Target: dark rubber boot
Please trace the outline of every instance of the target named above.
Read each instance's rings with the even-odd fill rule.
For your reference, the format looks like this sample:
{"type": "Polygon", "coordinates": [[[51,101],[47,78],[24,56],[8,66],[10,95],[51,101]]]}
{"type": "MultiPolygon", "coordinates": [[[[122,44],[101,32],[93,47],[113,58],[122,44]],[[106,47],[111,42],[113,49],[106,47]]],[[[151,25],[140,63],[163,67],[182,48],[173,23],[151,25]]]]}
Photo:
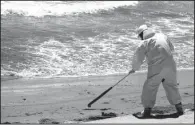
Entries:
{"type": "Polygon", "coordinates": [[[182,108],[182,103],[181,102],[177,104],[176,103],[175,107],[177,111],[177,114],[180,116],[184,114],[183,107],[182,108]]]}
{"type": "Polygon", "coordinates": [[[144,111],[143,111],[140,113],[134,114],[134,116],[140,119],[151,118],[152,117],[151,114],[151,108],[145,108],[144,111]]]}

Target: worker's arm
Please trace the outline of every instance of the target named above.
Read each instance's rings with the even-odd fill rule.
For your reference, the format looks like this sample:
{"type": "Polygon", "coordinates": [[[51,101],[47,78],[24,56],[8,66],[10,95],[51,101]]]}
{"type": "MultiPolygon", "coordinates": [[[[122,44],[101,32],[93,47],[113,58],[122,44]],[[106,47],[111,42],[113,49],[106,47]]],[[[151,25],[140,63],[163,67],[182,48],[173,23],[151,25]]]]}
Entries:
{"type": "Polygon", "coordinates": [[[132,71],[140,70],[139,69],[142,64],[143,64],[145,57],[145,51],[146,53],[145,48],[144,41],[143,43],[139,45],[134,54],[132,64],[132,71]]]}
{"type": "Polygon", "coordinates": [[[171,52],[174,52],[174,47],[169,38],[167,38],[167,42],[170,48],[171,52]]]}
{"type": "Polygon", "coordinates": [[[172,43],[169,38],[165,35],[164,34],[165,38],[165,39],[169,47],[171,52],[173,53],[174,51],[174,47],[172,43]]]}

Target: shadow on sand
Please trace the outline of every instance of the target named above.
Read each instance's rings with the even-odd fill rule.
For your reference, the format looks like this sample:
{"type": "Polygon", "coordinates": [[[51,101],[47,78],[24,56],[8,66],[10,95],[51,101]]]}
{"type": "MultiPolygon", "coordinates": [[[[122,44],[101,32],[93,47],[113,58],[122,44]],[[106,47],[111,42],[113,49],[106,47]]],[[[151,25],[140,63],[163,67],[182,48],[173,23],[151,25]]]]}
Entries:
{"type": "MultiPolygon", "coordinates": [[[[154,114],[152,113],[150,117],[144,118],[146,117],[141,117],[141,112],[136,112],[138,113],[135,113],[132,115],[139,119],[160,119],[173,118],[178,118],[180,115],[176,113],[172,113],[160,114],[154,114]]],[[[187,111],[193,111],[194,113],[194,109],[190,109],[190,110],[187,111]]]]}

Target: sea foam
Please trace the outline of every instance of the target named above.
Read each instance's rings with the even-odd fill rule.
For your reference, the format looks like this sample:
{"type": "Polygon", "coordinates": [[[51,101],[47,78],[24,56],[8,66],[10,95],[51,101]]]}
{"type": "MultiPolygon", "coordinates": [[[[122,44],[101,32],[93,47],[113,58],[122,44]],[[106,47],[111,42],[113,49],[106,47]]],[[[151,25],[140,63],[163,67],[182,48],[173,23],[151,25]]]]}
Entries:
{"type": "Polygon", "coordinates": [[[98,12],[102,10],[108,10],[116,8],[123,6],[134,6],[138,4],[138,1],[87,1],[83,2],[73,1],[75,2],[67,1],[1,1],[1,13],[2,15],[11,14],[16,14],[28,16],[42,17],[46,15],[59,16],[75,14],[84,13],[94,13],[98,12]]]}

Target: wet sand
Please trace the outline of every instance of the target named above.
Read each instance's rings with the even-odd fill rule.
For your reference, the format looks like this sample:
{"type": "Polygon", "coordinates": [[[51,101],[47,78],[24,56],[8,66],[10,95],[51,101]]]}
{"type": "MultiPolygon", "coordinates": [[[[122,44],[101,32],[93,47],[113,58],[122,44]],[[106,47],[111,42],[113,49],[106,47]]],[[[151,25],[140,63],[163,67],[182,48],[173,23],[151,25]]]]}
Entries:
{"type": "MultiPolygon", "coordinates": [[[[88,109],[87,104],[99,95],[104,91],[117,82],[127,74],[100,76],[79,77],[75,78],[62,78],[40,79],[20,79],[4,81],[1,81],[1,123],[63,123],[69,121],[74,121],[78,122],[83,121],[83,122],[88,121],[112,117],[129,115],[143,110],[140,97],[141,95],[142,87],[146,77],[146,72],[138,72],[134,74],[129,76],[124,80],[116,86],[109,92],[89,108],[88,109]]],[[[178,73],[178,81],[180,84],[179,86],[183,104],[185,109],[194,109],[194,69],[188,69],[184,70],[180,70],[178,73]]],[[[168,113],[175,112],[174,106],[170,106],[169,102],[168,102],[163,88],[161,84],[158,92],[155,106],[152,112],[163,113],[168,113]]]]}

